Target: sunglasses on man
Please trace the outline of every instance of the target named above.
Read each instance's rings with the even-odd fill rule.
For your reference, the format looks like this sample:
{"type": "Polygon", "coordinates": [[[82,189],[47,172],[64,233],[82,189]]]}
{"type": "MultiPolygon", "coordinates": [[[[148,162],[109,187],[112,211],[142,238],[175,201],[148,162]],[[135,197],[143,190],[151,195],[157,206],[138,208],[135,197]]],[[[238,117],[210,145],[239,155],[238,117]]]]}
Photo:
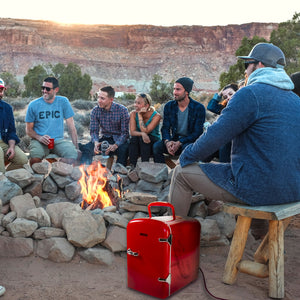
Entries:
{"type": "Polygon", "coordinates": [[[48,92],[53,89],[53,88],[42,86],[41,85],[42,92],[45,88],[47,92],[48,92]]]}
{"type": "Polygon", "coordinates": [[[245,70],[247,70],[248,66],[251,64],[258,64],[259,62],[255,60],[251,60],[253,61],[246,61],[244,62],[245,70]]]}

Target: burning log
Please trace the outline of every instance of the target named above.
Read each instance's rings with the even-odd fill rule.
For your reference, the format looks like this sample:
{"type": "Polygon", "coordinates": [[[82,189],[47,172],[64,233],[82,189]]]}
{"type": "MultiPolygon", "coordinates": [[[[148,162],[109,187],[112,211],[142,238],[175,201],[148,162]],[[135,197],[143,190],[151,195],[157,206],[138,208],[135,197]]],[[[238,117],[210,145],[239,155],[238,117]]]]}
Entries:
{"type": "Polygon", "coordinates": [[[93,210],[97,208],[102,209],[109,206],[116,206],[118,209],[122,186],[122,179],[118,176],[117,182],[118,188],[113,188],[110,182],[107,177],[109,171],[99,162],[93,162],[91,165],[85,168],[85,166],[80,166],[80,170],[82,174],[81,178],[79,180],[81,187],[81,191],[83,200],[81,204],[82,209],[89,210],[93,210]]]}

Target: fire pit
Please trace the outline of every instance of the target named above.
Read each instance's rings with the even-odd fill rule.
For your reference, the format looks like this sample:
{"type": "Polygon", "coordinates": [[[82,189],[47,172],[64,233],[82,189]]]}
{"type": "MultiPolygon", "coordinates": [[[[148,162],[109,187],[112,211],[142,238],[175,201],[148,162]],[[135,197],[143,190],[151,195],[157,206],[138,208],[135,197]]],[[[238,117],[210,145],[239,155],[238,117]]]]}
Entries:
{"type": "Polygon", "coordinates": [[[98,208],[102,209],[111,206],[115,206],[118,210],[118,206],[121,195],[122,187],[122,181],[120,176],[117,177],[117,181],[116,186],[118,187],[113,187],[113,183],[109,179],[110,171],[98,161],[98,162],[94,161],[91,165],[87,166],[83,165],[79,167],[82,175],[79,181],[81,187],[82,199],[81,205],[82,209],[89,210],[93,210],[98,208]]]}

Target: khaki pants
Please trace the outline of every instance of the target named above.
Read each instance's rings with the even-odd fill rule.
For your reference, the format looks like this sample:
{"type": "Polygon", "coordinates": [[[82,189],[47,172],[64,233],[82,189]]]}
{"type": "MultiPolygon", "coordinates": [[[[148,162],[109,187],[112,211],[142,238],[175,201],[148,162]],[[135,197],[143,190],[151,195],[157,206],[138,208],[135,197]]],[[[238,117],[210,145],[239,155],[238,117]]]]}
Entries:
{"type": "Polygon", "coordinates": [[[15,169],[22,168],[24,164],[28,163],[28,159],[25,153],[17,146],[15,146],[15,155],[13,159],[9,161],[7,158],[6,153],[9,147],[9,146],[0,139],[0,172],[5,173],[5,171],[13,170],[15,169]],[[9,164],[6,169],[4,165],[8,164],[9,162],[9,164]]]}
{"type": "Polygon", "coordinates": [[[234,196],[225,190],[221,188],[212,182],[200,168],[198,163],[195,163],[182,168],[179,164],[175,169],[174,169],[170,187],[169,196],[169,201],[174,207],[176,215],[181,216],[187,216],[190,208],[193,192],[198,192],[204,195],[208,199],[216,200],[220,200],[225,202],[244,203],[234,196]]]}

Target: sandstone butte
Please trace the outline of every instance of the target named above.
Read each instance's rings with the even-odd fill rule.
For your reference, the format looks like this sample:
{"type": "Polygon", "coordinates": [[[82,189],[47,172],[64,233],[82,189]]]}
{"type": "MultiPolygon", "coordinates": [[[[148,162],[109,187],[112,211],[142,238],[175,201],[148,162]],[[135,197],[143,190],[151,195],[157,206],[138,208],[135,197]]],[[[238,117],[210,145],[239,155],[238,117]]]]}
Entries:
{"type": "Polygon", "coordinates": [[[164,81],[169,82],[183,76],[190,76],[195,82],[194,88],[195,92],[215,92],[219,87],[218,79],[220,74],[228,70],[230,66],[236,62],[235,52],[238,48],[243,37],[251,38],[255,36],[263,37],[268,41],[272,31],[279,26],[275,23],[251,23],[238,25],[216,26],[175,26],[169,27],[146,25],[126,25],[122,26],[106,25],[70,25],[46,21],[37,21],[21,19],[0,18],[0,57],[1,61],[0,72],[9,72],[17,76],[18,80],[23,83],[23,78],[29,69],[39,64],[76,63],[81,67],[83,73],[89,74],[93,81],[93,91],[106,84],[114,86],[118,92],[143,92],[148,91],[153,75],[158,74],[162,76],[164,81]]]}

